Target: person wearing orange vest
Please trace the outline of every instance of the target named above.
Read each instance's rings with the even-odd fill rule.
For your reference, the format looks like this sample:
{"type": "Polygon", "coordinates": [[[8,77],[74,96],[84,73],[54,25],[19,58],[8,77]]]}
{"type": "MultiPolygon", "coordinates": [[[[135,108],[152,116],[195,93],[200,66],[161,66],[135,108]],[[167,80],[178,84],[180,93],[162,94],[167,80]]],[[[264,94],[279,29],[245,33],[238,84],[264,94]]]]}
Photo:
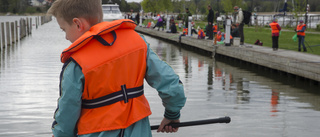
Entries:
{"type": "Polygon", "coordinates": [[[205,39],[205,34],[202,28],[198,26],[198,39],[205,39]]]}
{"type": "Polygon", "coordinates": [[[150,123],[148,117],[151,113],[150,106],[144,94],[144,80],[146,80],[150,86],[156,89],[163,102],[165,108],[164,117],[157,132],[177,132],[178,129],[166,125],[170,123],[179,122],[180,115],[180,111],[184,105],[186,100],[182,83],[179,79],[179,77],[169,65],[160,59],[150,48],[150,46],[143,37],[134,31],[136,24],[131,20],[127,19],[123,19],[110,22],[102,22],[102,11],[101,0],[56,0],[47,12],[56,17],[59,26],[66,33],[66,39],[73,43],[61,53],[61,62],[64,63],[60,76],[60,95],[52,126],[53,137],[113,137],[118,136],[122,137],[126,136],[151,137],[150,123]],[[82,9],[77,12],[72,13],[69,11],[76,11],[82,9]]]}
{"type": "Polygon", "coordinates": [[[272,45],[273,51],[279,50],[278,49],[278,44],[279,36],[281,29],[281,28],[277,22],[277,19],[274,19],[272,23],[269,24],[270,28],[271,26],[272,34],[272,45]]]}
{"type": "Polygon", "coordinates": [[[301,51],[301,43],[303,47],[303,51],[306,52],[307,50],[304,43],[305,39],[305,37],[306,23],[305,25],[303,20],[301,20],[300,19],[299,24],[296,29],[298,40],[299,38],[299,47],[298,51],[301,51]]]}
{"type": "Polygon", "coordinates": [[[216,37],[216,41],[220,42],[222,40],[222,36],[220,31],[218,31],[216,37]]]}
{"type": "Polygon", "coordinates": [[[215,39],[217,40],[215,41],[219,41],[218,42],[222,40],[222,38],[221,31],[218,31],[215,39]]]}
{"type": "Polygon", "coordinates": [[[216,35],[218,31],[218,25],[216,23],[213,27],[213,34],[216,35]]]}

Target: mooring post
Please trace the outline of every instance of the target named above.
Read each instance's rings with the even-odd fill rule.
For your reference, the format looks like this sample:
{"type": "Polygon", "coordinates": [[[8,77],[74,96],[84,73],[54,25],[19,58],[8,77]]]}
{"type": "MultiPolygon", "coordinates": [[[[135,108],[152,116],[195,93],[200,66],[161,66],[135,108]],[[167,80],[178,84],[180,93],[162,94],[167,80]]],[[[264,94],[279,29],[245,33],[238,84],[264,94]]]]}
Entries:
{"type": "Polygon", "coordinates": [[[1,48],[3,48],[5,44],[5,35],[4,22],[1,22],[1,42],[2,42],[1,46],[2,44],[1,48]]]}
{"type": "Polygon", "coordinates": [[[9,24],[10,26],[9,22],[6,22],[6,35],[7,41],[6,45],[10,45],[10,28],[9,24]]]}
{"type": "Polygon", "coordinates": [[[14,26],[14,22],[11,22],[11,44],[15,43],[15,39],[14,26]]]}

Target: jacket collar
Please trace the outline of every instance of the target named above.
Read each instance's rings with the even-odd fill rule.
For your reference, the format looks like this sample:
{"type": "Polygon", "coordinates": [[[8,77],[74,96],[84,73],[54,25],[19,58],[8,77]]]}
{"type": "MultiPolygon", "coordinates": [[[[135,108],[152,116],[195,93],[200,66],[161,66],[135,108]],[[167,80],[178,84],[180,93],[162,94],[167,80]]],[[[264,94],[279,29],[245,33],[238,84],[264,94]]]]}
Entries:
{"type": "Polygon", "coordinates": [[[136,25],[132,20],[126,19],[120,19],[122,20],[118,20],[110,22],[102,22],[91,27],[90,30],[85,33],[81,36],[67,48],[64,50],[63,51],[61,55],[61,62],[64,63],[69,59],[72,54],[85,45],[95,36],[98,35],[103,35],[108,33],[117,29],[133,29],[137,26],[136,25]]]}

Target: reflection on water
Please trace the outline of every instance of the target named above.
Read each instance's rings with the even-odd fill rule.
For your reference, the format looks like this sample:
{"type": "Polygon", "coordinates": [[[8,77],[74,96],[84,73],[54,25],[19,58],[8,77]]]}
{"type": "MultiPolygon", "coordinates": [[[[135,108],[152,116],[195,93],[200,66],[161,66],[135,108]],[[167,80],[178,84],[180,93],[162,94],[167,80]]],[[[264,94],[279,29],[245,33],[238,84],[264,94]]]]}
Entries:
{"type": "MultiPolygon", "coordinates": [[[[214,118],[225,116],[230,116],[232,120],[230,124],[215,124],[180,128],[178,133],[174,134],[152,133],[156,137],[179,137],[183,136],[188,137],[198,136],[207,137],[265,137],[318,136],[320,125],[320,102],[319,87],[296,79],[290,76],[275,74],[270,70],[226,58],[219,57],[215,59],[203,56],[183,49],[169,43],[145,36],[152,49],[175,70],[184,84],[187,101],[186,105],[182,111],[181,121],[187,121],[214,118]]],[[[52,118],[58,96],[59,75],[62,65],[59,60],[60,52],[70,44],[64,38],[64,34],[59,29],[58,24],[54,21],[41,27],[30,36],[20,42],[1,51],[0,74],[0,102],[2,106],[0,110],[0,136],[11,137],[34,136],[39,137],[50,136],[52,118]]],[[[145,89],[147,98],[150,103],[153,113],[150,117],[151,125],[159,124],[163,116],[164,110],[156,91],[146,84],[145,89]]]]}

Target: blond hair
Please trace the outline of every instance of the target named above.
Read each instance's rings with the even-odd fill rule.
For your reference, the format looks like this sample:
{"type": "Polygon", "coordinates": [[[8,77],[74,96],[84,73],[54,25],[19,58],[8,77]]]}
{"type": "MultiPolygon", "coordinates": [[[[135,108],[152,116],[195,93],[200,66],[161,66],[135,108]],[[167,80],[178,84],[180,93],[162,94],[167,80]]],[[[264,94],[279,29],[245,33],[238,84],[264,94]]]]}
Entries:
{"type": "Polygon", "coordinates": [[[92,26],[102,21],[103,16],[102,9],[102,1],[100,0],[56,0],[49,9],[47,13],[56,17],[64,19],[67,23],[72,24],[74,18],[83,18],[87,20],[92,26]]]}

